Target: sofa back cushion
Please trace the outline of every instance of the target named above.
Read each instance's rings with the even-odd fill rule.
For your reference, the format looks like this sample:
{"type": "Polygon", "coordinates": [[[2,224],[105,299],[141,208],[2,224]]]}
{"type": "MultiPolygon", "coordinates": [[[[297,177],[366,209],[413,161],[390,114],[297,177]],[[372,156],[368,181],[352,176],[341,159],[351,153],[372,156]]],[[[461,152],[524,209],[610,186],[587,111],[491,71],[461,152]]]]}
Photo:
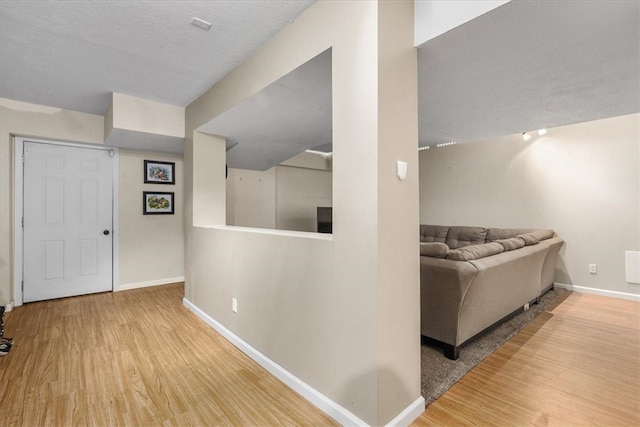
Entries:
{"type": "Polygon", "coordinates": [[[449,230],[449,226],[429,225],[420,225],[420,242],[437,242],[444,243],[446,242],[447,234],[449,230]]]}
{"type": "Polygon", "coordinates": [[[463,226],[450,226],[445,243],[452,249],[456,249],[472,245],[476,245],[485,243],[488,228],[463,226]]]}
{"type": "Polygon", "coordinates": [[[539,243],[539,239],[534,235],[530,233],[526,233],[528,234],[523,234],[516,236],[519,238],[523,240],[526,246],[535,245],[539,243]]]}
{"type": "Polygon", "coordinates": [[[534,236],[535,237],[540,241],[546,240],[551,238],[555,235],[554,230],[548,229],[536,229],[538,230],[531,231],[529,234],[534,236]]]}
{"type": "Polygon", "coordinates": [[[539,240],[545,240],[550,238],[554,236],[555,234],[554,230],[548,229],[532,229],[522,228],[518,229],[502,228],[492,228],[488,230],[486,240],[488,242],[513,238],[523,234],[533,234],[539,240]]]}
{"type": "Polygon", "coordinates": [[[457,261],[466,261],[478,259],[501,253],[505,250],[502,245],[496,242],[489,242],[491,243],[476,244],[463,247],[458,249],[450,250],[446,258],[457,261]]]}
{"type": "Polygon", "coordinates": [[[501,244],[503,247],[505,252],[521,248],[525,246],[525,243],[523,239],[516,237],[512,237],[514,238],[494,240],[496,241],[493,242],[501,244]]]}
{"type": "Polygon", "coordinates": [[[449,247],[445,244],[440,242],[420,242],[420,256],[427,256],[441,258],[445,258],[449,251],[449,247]]]}

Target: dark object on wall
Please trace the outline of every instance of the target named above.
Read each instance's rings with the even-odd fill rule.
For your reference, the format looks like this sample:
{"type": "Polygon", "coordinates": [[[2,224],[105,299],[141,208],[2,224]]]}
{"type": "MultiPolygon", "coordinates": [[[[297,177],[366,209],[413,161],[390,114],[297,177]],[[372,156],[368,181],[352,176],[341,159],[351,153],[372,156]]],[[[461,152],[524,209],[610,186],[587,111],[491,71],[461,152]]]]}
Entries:
{"type": "Polygon", "coordinates": [[[173,162],[154,161],[150,160],[144,160],[144,183],[157,184],[168,184],[175,185],[175,163],[173,162]]]}
{"type": "Polygon", "coordinates": [[[332,233],[332,207],[317,207],[317,231],[320,233],[332,233]]]}
{"type": "Polygon", "coordinates": [[[160,214],[174,214],[174,192],[155,192],[143,191],[143,215],[160,214]]]}

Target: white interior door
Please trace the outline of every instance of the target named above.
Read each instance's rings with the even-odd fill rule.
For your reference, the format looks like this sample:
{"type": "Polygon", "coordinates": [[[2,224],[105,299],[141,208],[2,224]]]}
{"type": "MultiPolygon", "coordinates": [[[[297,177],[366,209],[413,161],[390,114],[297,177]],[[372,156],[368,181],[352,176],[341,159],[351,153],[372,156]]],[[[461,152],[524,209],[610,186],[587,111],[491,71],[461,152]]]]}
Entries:
{"type": "Polygon", "coordinates": [[[112,290],[113,263],[112,259],[113,237],[112,229],[113,203],[113,157],[109,150],[103,150],[24,141],[23,250],[24,269],[23,302],[43,300],[112,290]]]}

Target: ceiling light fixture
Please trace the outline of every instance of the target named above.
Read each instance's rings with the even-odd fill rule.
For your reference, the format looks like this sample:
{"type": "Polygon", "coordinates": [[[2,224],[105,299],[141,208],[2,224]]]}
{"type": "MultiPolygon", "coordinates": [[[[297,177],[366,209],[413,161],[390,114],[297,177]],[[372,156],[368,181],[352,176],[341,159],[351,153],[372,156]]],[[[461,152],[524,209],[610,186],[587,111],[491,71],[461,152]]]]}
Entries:
{"type": "Polygon", "coordinates": [[[454,145],[457,143],[454,141],[449,141],[451,142],[437,144],[437,147],[442,147],[447,146],[454,145]]]}
{"type": "Polygon", "coordinates": [[[422,146],[424,147],[420,147],[419,146],[418,151],[422,151],[430,149],[430,146],[422,146]]]}
{"type": "Polygon", "coordinates": [[[526,141],[530,140],[531,139],[531,135],[527,132],[523,132],[522,135],[523,140],[526,141]]]}
{"type": "Polygon", "coordinates": [[[538,135],[541,136],[545,135],[547,132],[547,130],[545,129],[539,129],[538,131],[538,135]]]}
{"type": "Polygon", "coordinates": [[[209,30],[211,28],[212,24],[196,17],[194,17],[191,22],[191,24],[197,27],[201,28],[205,30],[209,30]]]}

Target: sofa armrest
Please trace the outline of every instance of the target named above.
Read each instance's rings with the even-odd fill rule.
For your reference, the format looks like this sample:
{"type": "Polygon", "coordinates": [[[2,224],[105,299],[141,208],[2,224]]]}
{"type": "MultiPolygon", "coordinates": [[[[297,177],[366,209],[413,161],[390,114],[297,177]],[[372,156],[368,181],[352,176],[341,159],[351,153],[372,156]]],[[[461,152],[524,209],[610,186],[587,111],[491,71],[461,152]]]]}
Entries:
{"type": "Polygon", "coordinates": [[[513,312],[528,302],[534,301],[539,296],[539,283],[542,266],[547,250],[545,246],[538,244],[503,253],[486,258],[470,261],[478,270],[478,274],[465,296],[461,307],[457,344],[463,343],[489,326],[513,312]]]}
{"type": "Polygon", "coordinates": [[[540,291],[541,296],[546,290],[551,288],[555,281],[556,269],[556,265],[558,254],[564,243],[564,240],[556,236],[553,237],[542,241],[539,243],[549,248],[544,261],[541,274],[540,291]]]}
{"type": "Polygon", "coordinates": [[[455,346],[458,327],[459,314],[464,295],[479,271],[469,262],[426,257],[420,257],[421,269],[420,277],[421,313],[421,334],[455,346]]]}

